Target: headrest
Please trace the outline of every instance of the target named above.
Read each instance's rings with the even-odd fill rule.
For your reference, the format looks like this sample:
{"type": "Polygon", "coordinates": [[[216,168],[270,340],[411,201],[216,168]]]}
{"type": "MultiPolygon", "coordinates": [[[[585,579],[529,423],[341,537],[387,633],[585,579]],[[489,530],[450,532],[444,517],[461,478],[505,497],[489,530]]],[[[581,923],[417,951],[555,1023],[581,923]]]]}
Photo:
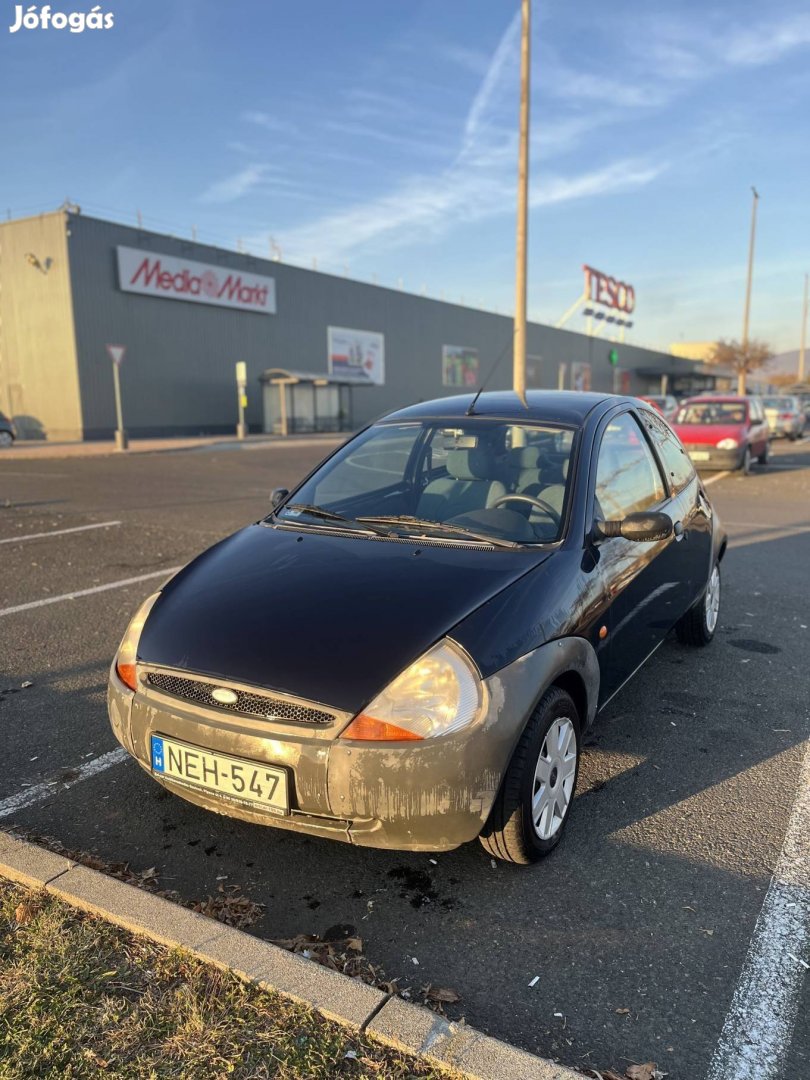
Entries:
{"type": "Polygon", "coordinates": [[[489,450],[481,446],[469,449],[453,449],[448,451],[446,467],[449,475],[457,480],[492,479],[494,470],[494,462],[493,457],[489,450]]]}
{"type": "Polygon", "coordinates": [[[517,447],[509,451],[509,462],[510,468],[518,470],[535,470],[539,468],[539,461],[541,452],[536,445],[529,447],[517,447]]]}

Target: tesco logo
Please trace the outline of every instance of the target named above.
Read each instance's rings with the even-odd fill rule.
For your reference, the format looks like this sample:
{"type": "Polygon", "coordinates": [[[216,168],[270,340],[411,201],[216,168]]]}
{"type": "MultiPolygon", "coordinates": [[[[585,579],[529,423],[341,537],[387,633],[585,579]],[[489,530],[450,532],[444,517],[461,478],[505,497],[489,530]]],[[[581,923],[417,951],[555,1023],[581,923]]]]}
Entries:
{"type": "Polygon", "coordinates": [[[585,276],[585,295],[588,300],[628,314],[632,313],[635,307],[635,291],[633,286],[620,281],[584,264],[583,269],[585,276]]]}
{"type": "Polygon", "coordinates": [[[266,314],[275,314],[275,279],[264,276],[228,270],[213,266],[129,248],[117,247],[119,284],[122,291],[235,308],[266,314]]]}

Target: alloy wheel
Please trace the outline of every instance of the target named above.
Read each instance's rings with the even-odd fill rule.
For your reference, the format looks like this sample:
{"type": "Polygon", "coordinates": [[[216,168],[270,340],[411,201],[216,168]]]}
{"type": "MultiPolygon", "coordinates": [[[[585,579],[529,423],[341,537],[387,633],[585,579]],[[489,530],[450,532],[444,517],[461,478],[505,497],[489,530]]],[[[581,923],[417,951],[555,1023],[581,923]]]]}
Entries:
{"type": "Polygon", "coordinates": [[[569,717],[558,717],[552,723],[544,739],[536,766],[533,787],[531,816],[535,833],[543,840],[550,840],[562,826],[572,799],[577,767],[577,743],[574,727],[569,717]]]}
{"type": "Polygon", "coordinates": [[[6,431],[2,431],[0,434],[0,447],[7,447],[12,445],[13,439],[10,433],[6,431]]]}
{"type": "Polygon", "coordinates": [[[719,569],[716,564],[713,568],[707,588],[705,600],[705,610],[706,626],[709,633],[713,634],[715,630],[719,616],[720,598],[720,578],[719,569]]]}

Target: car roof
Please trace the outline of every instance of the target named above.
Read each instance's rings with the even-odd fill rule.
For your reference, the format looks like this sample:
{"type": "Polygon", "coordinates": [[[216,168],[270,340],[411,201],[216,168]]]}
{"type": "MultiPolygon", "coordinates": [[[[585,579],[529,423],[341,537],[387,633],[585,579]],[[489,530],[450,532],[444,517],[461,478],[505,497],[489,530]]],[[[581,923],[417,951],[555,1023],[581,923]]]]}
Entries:
{"type": "MultiPolygon", "coordinates": [[[[594,409],[624,402],[633,405],[634,399],[601,393],[574,391],[529,390],[526,394],[526,406],[515,391],[492,391],[480,394],[474,406],[474,416],[495,419],[544,421],[579,427],[594,409]]],[[[381,420],[455,419],[465,417],[476,393],[470,393],[441,398],[415,404],[385,415],[381,420]]]]}

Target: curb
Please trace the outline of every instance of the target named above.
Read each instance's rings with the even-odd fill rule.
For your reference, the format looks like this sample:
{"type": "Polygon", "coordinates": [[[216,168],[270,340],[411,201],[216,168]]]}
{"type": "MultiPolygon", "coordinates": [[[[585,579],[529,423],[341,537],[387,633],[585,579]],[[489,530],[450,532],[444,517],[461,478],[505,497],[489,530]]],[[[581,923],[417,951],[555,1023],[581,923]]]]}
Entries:
{"type": "Polygon", "coordinates": [[[3,461],[23,461],[40,460],[47,461],[114,457],[123,458],[134,455],[173,454],[216,450],[220,449],[224,451],[300,447],[310,448],[321,445],[338,445],[350,437],[354,432],[336,433],[309,433],[284,437],[272,435],[262,436],[250,436],[245,440],[238,440],[234,437],[217,436],[188,439],[178,438],[173,442],[167,439],[162,445],[139,445],[140,441],[149,444],[152,440],[135,440],[124,454],[108,443],[82,442],[63,444],[51,444],[36,442],[17,444],[3,461]]]}
{"type": "Polygon", "coordinates": [[[354,1030],[364,1032],[396,1050],[417,1056],[434,1066],[452,1067],[474,1080],[582,1080],[582,1074],[488,1036],[462,1023],[450,1022],[423,1007],[408,1002],[188,909],[0,831],[0,876],[30,888],[43,889],[67,903],[166,946],[183,949],[203,961],[231,971],[244,980],[289,997],[354,1030]]]}

